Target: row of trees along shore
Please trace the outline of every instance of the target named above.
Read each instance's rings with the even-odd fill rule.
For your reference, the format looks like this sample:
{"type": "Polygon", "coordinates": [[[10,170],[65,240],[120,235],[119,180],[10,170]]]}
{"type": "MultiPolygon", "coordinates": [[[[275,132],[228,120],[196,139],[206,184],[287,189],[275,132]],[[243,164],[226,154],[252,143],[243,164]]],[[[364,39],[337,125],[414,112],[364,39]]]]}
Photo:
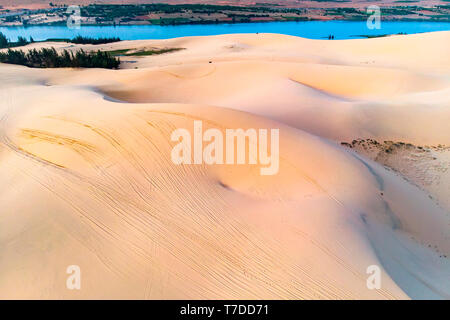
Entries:
{"type": "MultiPolygon", "coordinates": [[[[14,42],[9,41],[5,35],[0,32],[0,49],[8,48],[8,50],[0,53],[0,62],[5,63],[22,65],[37,68],[63,68],[67,67],[80,68],[98,68],[117,69],[120,64],[120,60],[109,53],[98,50],[99,51],[88,52],[81,49],[75,52],[66,50],[62,51],[62,53],[58,53],[55,48],[32,49],[26,52],[22,50],[14,50],[10,48],[20,46],[24,46],[35,41],[31,37],[29,41],[22,37],[18,37],[18,41],[14,42]]],[[[120,38],[91,38],[78,36],[73,39],[66,41],[81,44],[101,44],[120,41],[120,38]]]]}
{"type": "Polygon", "coordinates": [[[22,46],[26,45],[35,41],[34,40],[31,36],[29,41],[26,38],[19,36],[17,41],[15,42],[10,42],[4,34],[0,32],[0,49],[7,48],[22,46]]]}
{"type": "MultiPolygon", "coordinates": [[[[95,45],[104,44],[121,41],[121,39],[117,37],[112,37],[104,38],[102,37],[98,38],[84,37],[79,35],[71,39],[48,39],[45,41],[58,41],[63,42],[61,41],[68,42],[78,44],[91,44],[95,45]]],[[[4,34],[0,32],[0,49],[5,48],[9,48],[28,45],[27,44],[35,42],[33,38],[31,36],[28,41],[25,37],[19,36],[17,41],[14,42],[9,40],[4,34]]]]}
{"type": "Polygon", "coordinates": [[[21,65],[37,68],[65,68],[69,67],[76,68],[98,68],[117,69],[120,64],[120,60],[117,58],[112,56],[110,53],[98,50],[99,51],[88,52],[81,49],[75,52],[71,52],[65,49],[62,53],[58,53],[55,48],[51,48],[33,49],[26,52],[19,50],[8,49],[6,52],[0,52],[0,62],[5,63],[21,65]]]}
{"type": "Polygon", "coordinates": [[[92,45],[104,44],[121,41],[120,38],[114,37],[109,38],[105,38],[99,37],[101,38],[96,38],[84,37],[79,35],[74,38],[70,40],[69,41],[69,42],[77,44],[94,44],[92,45]]]}

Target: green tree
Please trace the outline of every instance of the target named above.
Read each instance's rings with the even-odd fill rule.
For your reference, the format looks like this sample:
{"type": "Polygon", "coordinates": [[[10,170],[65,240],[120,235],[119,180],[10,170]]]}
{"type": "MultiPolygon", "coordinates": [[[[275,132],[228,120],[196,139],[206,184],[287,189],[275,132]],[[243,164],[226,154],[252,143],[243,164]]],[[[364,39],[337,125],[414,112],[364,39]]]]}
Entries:
{"type": "Polygon", "coordinates": [[[8,47],[9,42],[5,35],[4,34],[0,32],[0,48],[4,48],[8,47]]]}
{"type": "Polygon", "coordinates": [[[29,43],[27,42],[29,41],[25,40],[27,39],[21,36],[19,36],[17,41],[17,45],[19,46],[23,46],[29,43]]]}

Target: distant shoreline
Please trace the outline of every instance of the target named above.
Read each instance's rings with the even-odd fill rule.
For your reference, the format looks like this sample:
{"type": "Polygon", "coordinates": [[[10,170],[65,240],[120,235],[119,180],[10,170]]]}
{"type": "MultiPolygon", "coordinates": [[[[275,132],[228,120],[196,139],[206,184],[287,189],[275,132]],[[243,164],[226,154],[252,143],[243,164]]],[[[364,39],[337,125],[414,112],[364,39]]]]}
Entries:
{"type": "MultiPolygon", "coordinates": [[[[371,16],[371,12],[367,12],[370,2],[363,6],[354,7],[342,6],[340,2],[324,0],[319,0],[318,3],[332,3],[332,6],[314,7],[286,7],[261,5],[257,6],[218,5],[204,4],[174,4],[156,3],[139,5],[135,4],[94,4],[76,7],[60,6],[53,6],[49,9],[33,10],[0,10],[0,26],[4,27],[35,26],[48,26],[64,24],[75,19],[83,26],[138,25],[157,25],[161,26],[188,25],[203,25],[272,22],[334,21],[365,21],[371,16]]],[[[383,21],[399,21],[450,22],[450,4],[444,3],[430,6],[424,5],[380,5],[378,13],[383,21]]]]}
{"type": "MultiPolygon", "coordinates": [[[[171,27],[194,25],[225,25],[246,24],[269,23],[281,23],[296,22],[300,23],[311,22],[363,22],[367,19],[333,19],[329,20],[325,19],[309,19],[307,20],[278,20],[256,21],[244,21],[246,22],[239,21],[233,22],[229,21],[217,22],[194,22],[162,25],[158,24],[144,23],[133,23],[115,24],[111,23],[91,24],[81,24],[81,27],[105,27],[144,26],[171,27]]],[[[21,28],[46,27],[50,27],[54,26],[58,27],[65,26],[67,22],[59,22],[57,23],[29,24],[30,25],[4,25],[0,24],[0,28],[21,28]]],[[[406,22],[404,23],[413,22],[436,23],[450,23],[450,19],[446,20],[413,19],[390,19],[388,20],[382,20],[382,22],[406,22]]]]}

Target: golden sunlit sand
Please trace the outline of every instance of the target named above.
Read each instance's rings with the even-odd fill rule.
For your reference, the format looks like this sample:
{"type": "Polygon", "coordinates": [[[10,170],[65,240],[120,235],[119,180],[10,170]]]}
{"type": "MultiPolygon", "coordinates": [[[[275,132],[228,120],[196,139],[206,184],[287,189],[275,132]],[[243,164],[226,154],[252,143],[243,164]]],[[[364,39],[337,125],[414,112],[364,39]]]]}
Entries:
{"type": "Polygon", "coordinates": [[[450,299],[450,55],[450,31],[424,34],[344,41],[311,40],[274,34],[232,35],[121,42],[98,46],[77,46],[65,43],[33,43],[24,49],[54,45],[58,50],[80,48],[110,50],[154,48],[184,48],[175,52],[147,57],[123,57],[122,70],[34,69],[0,63],[0,251],[0,298],[24,298],[249,299],[398,299],[419,298],[450,299]],[[277,175],[262,176],[257,165],[175,165],[171,159],[171,133],[178,128],[192,129],[193,120],[202,120],[204,127],[224,131],[228,128],[278,128],[280,133],[280,167],[277,175]],[[67,267],[74,264],[81,267],[81,290],[66,289],[67,267]],[[368,290],[366,269],[373,264],[381,268],[381,289],[368,290]],[[362,138],[365,143],[351,143],[362,138]]]}

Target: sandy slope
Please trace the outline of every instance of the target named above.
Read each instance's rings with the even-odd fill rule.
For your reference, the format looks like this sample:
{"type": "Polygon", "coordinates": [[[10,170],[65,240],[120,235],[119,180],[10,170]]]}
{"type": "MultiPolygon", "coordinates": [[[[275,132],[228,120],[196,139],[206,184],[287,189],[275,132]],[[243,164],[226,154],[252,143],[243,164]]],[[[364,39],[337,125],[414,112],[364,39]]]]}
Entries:
{"type": "Polygon", "coordinates": [[[450,67],[450,32],[367,40],[321,41],[267,34],[183,38],[170,40],[124,42],[102,46],[106,49],[155,47],[182,47],[186,50],[164,55],[140,58],[127,57],[129,70],[38,70],[0,64],[0,180],[3,188],[0,194],[0,298],[335,298],[393,299],[398,298],[450,298],[450,222],[448,161],[431,171],[440,181],[428,187],[415,177],[431,172],[422,168],[440,159],[441,154],[402,166],[409,149],[385,161],[360,148],[340,146],[341,142],[363,139],[402,141],[418,146],[450,145],[449,115],[450,67]],[[280,128],[280,172],[275,176],[261,176],[256,165],[174,165],[171,161],[171,132],[177,128],[192,128],[193,119],[201,119],[208,128],[280,128]],[[82,268],[82,290],[66,290],[66,267],[75,264],[82,268]],[[366,268],[376,264],[383,270],[381,290],[368,290],[366,268]]]}

